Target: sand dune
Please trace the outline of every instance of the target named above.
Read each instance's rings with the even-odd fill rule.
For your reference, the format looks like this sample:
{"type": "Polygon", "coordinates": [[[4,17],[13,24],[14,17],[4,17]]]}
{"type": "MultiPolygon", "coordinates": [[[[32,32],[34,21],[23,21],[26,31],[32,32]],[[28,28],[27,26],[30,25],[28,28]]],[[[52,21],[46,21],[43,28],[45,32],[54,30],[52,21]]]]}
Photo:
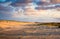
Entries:
{"type": "MultiPolygon", "coordinates": [[[[49,39],[47,38],[52,39],[56,39],[54,38],[58,39],[56,38],[60,39],[60,32],[59,34],[60,30],[58,27],[49,27],[45,25],[46,26],[40,25],[39,24],[41,23],[33,22],[24,22],[14,21],[8,20],[10,21],[6,20],[0,20],[0,39],[49,39]],[[37,24],[39,25],[36,25],[37,24]]],[[[43,24],[43,23],[42,22],[42,24],[43,24]]]]}

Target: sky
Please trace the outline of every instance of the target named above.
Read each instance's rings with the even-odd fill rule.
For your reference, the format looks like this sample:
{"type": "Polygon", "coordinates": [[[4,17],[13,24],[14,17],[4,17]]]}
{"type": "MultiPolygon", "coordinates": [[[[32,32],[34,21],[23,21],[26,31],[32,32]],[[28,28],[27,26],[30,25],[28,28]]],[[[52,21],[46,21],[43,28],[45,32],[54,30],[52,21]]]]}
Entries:
{"type": "Polygon", "coordinates": [[[60,22],[60,9],[59,11],[60,7],[60,4],[56,4],[45,6],[42,7],[42,4],[48,3],[48,0],[47,2],[39,0],[36,0],[28,1],[29,3],[26,2],[26,0],[0,0],[0,20],[12,20],[23,21],[36,22],[60,22]],[[58,9],[53,7],[57,6],[58,8],[58,9]],[[39,7],[39,5],[40,5],[40,6],[39,7]],[[44,9],[41,9],[42,8],[44,9]]]}

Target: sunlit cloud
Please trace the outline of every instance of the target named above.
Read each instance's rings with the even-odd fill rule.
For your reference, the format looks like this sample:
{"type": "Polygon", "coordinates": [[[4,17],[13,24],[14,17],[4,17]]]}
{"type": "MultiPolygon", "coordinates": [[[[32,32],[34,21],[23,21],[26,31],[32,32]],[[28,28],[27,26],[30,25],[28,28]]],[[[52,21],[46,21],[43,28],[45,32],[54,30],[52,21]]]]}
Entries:
{"type": "MultiPolygon", "coordinates": [[[[27,3],[22,0],[21,2],[20,0],[16,2],[16,0],[14,3],[11,1],[6,2],[2,3],[0,3],[0,19],[4,19],[8,20],[6,19],[13,20],[25,21],[29,21],[42,22],[60,22],[60,19],[59,21],[60,17],[60,11],[55,8],[56,9],[36,9],[34,8],[39,7],[36,3],[32,2],[33,3],[29,3],[25,4],[27,3]],[[21,4],[20,5],[20,3],[21,3],[21,4]]],[[[47,8],[54,7],[55,7],[55,4],[53,5],[44,6],[44,8],[49,7],[47,8]]],[[[40,0],[36,1],[38,2],[40,0]]],[[[41,7],[43,8],[42,5],[41,7]]]]}

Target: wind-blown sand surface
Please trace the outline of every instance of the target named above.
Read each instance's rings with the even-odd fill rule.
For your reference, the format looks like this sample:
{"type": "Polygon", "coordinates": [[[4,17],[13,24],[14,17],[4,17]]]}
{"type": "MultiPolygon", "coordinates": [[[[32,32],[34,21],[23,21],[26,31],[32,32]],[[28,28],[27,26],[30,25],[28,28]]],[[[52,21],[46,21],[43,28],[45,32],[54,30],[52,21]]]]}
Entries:
{"type": "Polygon", "coordinates": [[[0,39],[60,39],[60,28],[59,30],[58,26],[52,26],[51,27],[49,26],[44,25],[46,26],[42,25],[37,26],[36,24],[38,23],[34,22],[36,23],[32,22],[22,22],[12,21],[8,21],[4,20],[6,21],[2,20],[4,21],[0,21],[0,39]]]}

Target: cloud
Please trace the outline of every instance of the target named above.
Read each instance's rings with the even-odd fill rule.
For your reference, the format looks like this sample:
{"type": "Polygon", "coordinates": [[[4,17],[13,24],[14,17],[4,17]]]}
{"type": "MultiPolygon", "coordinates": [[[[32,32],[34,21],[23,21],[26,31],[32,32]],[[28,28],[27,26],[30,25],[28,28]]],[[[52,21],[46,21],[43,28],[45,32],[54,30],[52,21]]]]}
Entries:
{"type": "Polygon", "coordinates": [[[33,21],[33,22],[36,21],[36,22],[60,22],[59,18],[60,19],[60,11],[57,11],[56,9],[41,10],[41,9],[37,10],[35,9],[35,6],[37,6],[37,5],[34,5],[34,3],[32,4],[32,3],[29,3],[28,5],[24,4],[26,2],[22,0],[20,1],[21,0],[18,1],[13,3],[13,4],[12,1],[6,2],[5,3],[0,3],[0,19],[6,19],[6,20],[33,21]],[[22,4],[20,4],[21,2],[22,4]],[[24,4],[24,5],[23,4],[24,4]]]}
{"type": "Polygon", "coordinates": [[[10,5],[12,3],[8,2],[6,3],[1,3],[0,6],[0,17],[2,18],[4,18],[9,17],[7,18],[11,17],[15,9],[14,7],[10,5]]]}

